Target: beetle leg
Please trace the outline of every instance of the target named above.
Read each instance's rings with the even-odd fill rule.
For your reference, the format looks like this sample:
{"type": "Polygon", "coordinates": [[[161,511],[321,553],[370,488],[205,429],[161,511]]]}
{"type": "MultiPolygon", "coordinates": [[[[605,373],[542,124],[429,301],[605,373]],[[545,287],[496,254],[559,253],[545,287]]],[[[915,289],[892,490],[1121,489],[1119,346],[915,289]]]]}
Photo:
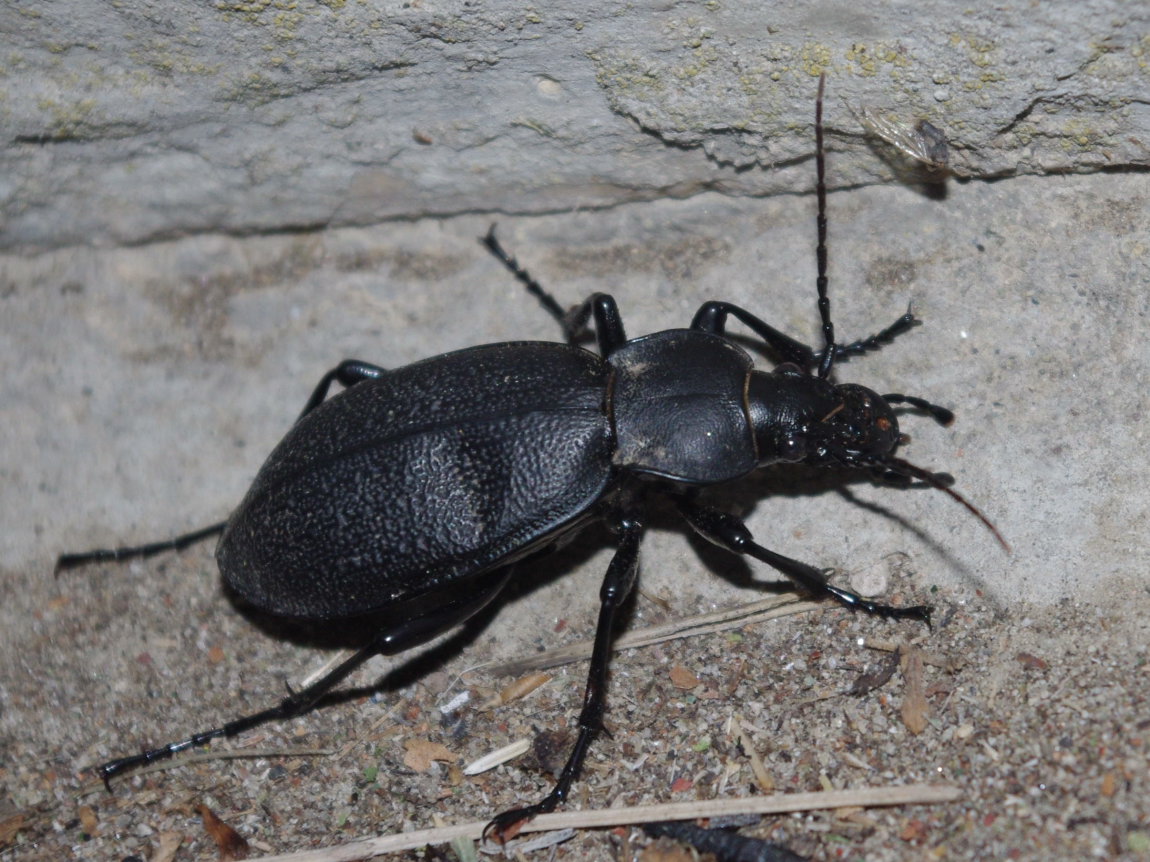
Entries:
{"type": "Polygon", "coordinates": [[[488,578],[482,579],[469,590],[459,592],[458,596],[429,612],[420,614],[398,626],[389,628],[379,634],[368,644],[311,684],[290,694],[275,706],[231,721],[218,728],[194,734],[186,739],[134,755],[110,761],[98,767],[98,772],[109,792],[111,778],[153,762],[168,759],[183,751],[204,745],[215,739],[232,737],[269,721],[293,718],[311,710],[320,699],[361,665],[375,656],[397,654],[427,642],[446,631],[462,623],[482,610],[499,594],[511,576],[513,568],[509,567],[488,578]]]}
{"type": "Polygon", "coordinates": [[[811,348],[776,329],[741,307],[724,301],[708,301],[699,308],[691,322],[690,329],[710,333],[721,336],[725,335],[728,315],[732,315],[749,328],[785,361],[793,363],[807,370],[816,362],[816,354],[811,348]]]}
{"type": "MultiPolygon", "coordinates": [[[[808,371],[821,363],[825,351],[817,351],[776,329],[741,307],[724,301],[709,301],[700,307],[693,319],[690,328],[718,335],[725,335],[728,315],[733,316],[749,328],[785,361],[793,363],[808,371]]],[[[878,350],[890,343],[897,337],[918,325],[919,321],[909,309],[892,324],[874,335],[846,344],[835,344],[835,361],[845,360],[878,350]]]]}
{"type": "Polygon", "coordinates": [[[369,363],[358,360],[349,359],[343,361],[333,369],[329,371],[322,377],[302,411],[299,418],[305,416],[325,400],[330,387],[333,382],[339,382],[345,389],[365,380],[380,378],[387,373],[386,369],[369,363]]]}
{"type": "MultiPolygon", "coordinates": [[[[209,537],[222,533],[228,522],[223,521],[171,539],[138,546],[91,550],[83,552],[63,554],[57,558],[55,568],[56,572],[97,562],[118,562],[138,558],[145,558],[167,551],[178,551],[209,537]]],[[[307,402],[299,418],[309,413],[324,401],[333,382],[338,382],[346,388],[365,380],[380,378],[387,370],[360,360],[345,360],[324,375],[307,402]]]]}
{"type": "MultiPolygon", "coordinates": [[[[900,335],[921,324],[908,306],[908,310],[889,326],[874,334],[847,344],[837,344],[835,350],[835,360],[840,361],[863,355],[868,352],[876,351],[891,343],[900,335]]],[[[816,361],[821,361],[823,350],[814,354],[816,361]]]]}
{"type": "Polygon", "coordinates": [[[565,312],[559,302],[498,242],[493,223],[488,232],[480,241],[524,286],[528,292],[535,296],[546,311],[560,324],[566,341],[576,347],[588,329],[588,320],[594,319],[596,338],[601,356],[606,357],[627,340],[615,300],[609,294],[595,293],[579,305],[565,312]]]}
{"type": "Polygon", "coordinates": [[[627,339],[617,304],[611,295],[603,293],[594,293],[579,308],[581,314],[585,315],[588,308],[595,322],[595,331],[600,355],[605,358],[625,343],[627,339]]]}
{"type": "Polygon", "coordinates": [[[678,504],[680,510],[692,528],[704,538],[716,545],[734,553],[750,556],[771,566],[817,597],[830,597],[847,607],[886,618],[908,618],[921,620],[929,624],[931,610],[930,606],[895,607],[871,601],[851,592],[827,583],[824,573],[810,565],[778,554],[754,542],[752,534],[741,520],[730,514],[680,497],[678,504]]]}
{"type": "Polygon", "coordinates": [[[553,790],[538,803],[504,812],[492,819],[484,829],[484,838],[492,834],[498,839],[512,827],[539,814],[551,812],[565,800],[584,763],[590,744],[602,727],[611,644],[618,611],[632,591],[637,578],[639,549],[645,527],[637,521],[625,516],[620,526],[619,545],[606,573],[600,592],[600,609],[582,710],[578,720],[580,734],[553,790]]]}
{"type": "Polygon", "coordinates": [[[627,339],[616,301],[611,295],[603,293],[594,293],[582,303],[572,308],[564,317],[565,332],[568,326],[576,333],[575,339],[569,338],[569,343],[576,347],[581,334],[587,330],[587,320],[593,319],[598,349],[601,356],[605,358],[609,356],[619,347],[626,343],[627,339]]]}
{"type": "Polygon", "coordinates": [[[171,539],[138,546],[123,547],[107,549],[97,549],[83,552],[62,554],[56,559],[55,572],[99,562],[119,562],[137,558],[146,558],[165,551],[178,551],[209,537],[223,532],[227,524],[226,520],[171,539]]]}

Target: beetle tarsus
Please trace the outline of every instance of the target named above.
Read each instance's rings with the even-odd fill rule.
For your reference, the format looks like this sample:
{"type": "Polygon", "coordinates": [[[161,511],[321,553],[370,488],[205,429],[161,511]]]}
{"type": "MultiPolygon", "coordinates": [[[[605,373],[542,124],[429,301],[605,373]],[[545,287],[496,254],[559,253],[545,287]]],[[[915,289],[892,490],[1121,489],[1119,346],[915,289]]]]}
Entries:
{"type": "MultiPolygon", "coordinates": [[[[921,321],[909,310],[901,316],[893,323],[879,332],[864,338],[846,344],[840,343],[835,346],[835,361],[840,362],[872,352],[877,351],[890,344],[899,336],[920,325],[921,321]]],[[[822,351],[813,354],[816,361],[822,361],[822,351]]]]}
{"type": "Polygon", "coordinates": [[[167,551],[180,551],[205,539],[223,532],[228,522],[224,521],[176,537],[172,539],[135,546],[129,546],[107,549],[97,549],[83,552],[62,554],[57,558],[54,570],[56,574],[66,570],[95,563],[106,562],[120,563],[133,559],[147,558],[167,551]]]}

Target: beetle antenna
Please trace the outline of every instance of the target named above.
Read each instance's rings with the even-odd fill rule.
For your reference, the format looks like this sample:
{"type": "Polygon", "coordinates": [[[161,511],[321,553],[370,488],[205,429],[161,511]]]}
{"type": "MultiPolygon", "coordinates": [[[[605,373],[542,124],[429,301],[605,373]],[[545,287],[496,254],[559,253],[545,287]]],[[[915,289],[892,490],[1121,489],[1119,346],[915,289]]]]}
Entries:
{"type": "Polygon", "coordinates": [[[1008,554],[1012,553],[1012,549],[993,522],[979,509],[958,492],[948,486],[943,477],[895,456],[875,460],[874,464],[896,474],[920,480],[928,485],[945,493],[958,502],[982,522],[1008,554]]]}
{"type": "Polygon", "coordinates": [[[816,150],[817,243],[816,247],[817,269],[816,285],[818,297],[818,306],[822,322],[825,346],[818,368],[818,377],[824,379],[828,377],[836,355],[837,347],[834,340],[834,329],[830,314],[830,301],[828,295],[828,270],[825,161],[823,118],[823,104],[825,88],[825,73],[821,73],[819,80],[816,102],[815,128],[816,150]]]}

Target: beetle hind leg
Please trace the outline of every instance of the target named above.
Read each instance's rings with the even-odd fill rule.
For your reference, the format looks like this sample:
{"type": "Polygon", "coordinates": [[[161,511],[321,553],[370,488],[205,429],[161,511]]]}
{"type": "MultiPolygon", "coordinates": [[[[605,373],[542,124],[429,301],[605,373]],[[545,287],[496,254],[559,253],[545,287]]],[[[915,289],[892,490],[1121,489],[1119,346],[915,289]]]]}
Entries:
{"type": "MultiPolygon", "coordinates": [[[[90,550],[82,552],[61,554],[56,560],[55,573],[65,570],[99,562],[117,562],[145,558],[168,551],[179,551],[203,540],[222,533],[227,525],[228,521],[223,521],[170,539],[142,545],[90,550]]],[[[336,382],[347,388],[365,380],[376,379],[387,373],[385,369],[363,361],[348,359],[323,375],[298,418],[307,415],[324,401],[332,384],[336,382]]]]}
{"type": "Polygon", "coordinates": [[[98,562],[121,562],[133,559],[141,559],[169,551],[179,551],[214,535],[222,533],[227,524],[227,520],[166,540],[135,546],[101,549],[59,555],[54,568],[56,573],[98,562]]]}
{"type": "Polygon", "coordinates": [[[329,692],[360,666],[376,655],[393,655],[423,644],[476,615],[496,598],[510,578],[514,568],[508,567],[483,578],[465,589],[456,586],[456,596],[445,600],[434,609],[417,612],[402,623],[382,631],[368,644],[311,684],[290,694],[275,706],[228,722],[217,728],[197,733],[183,740],[105,763],[96,770],[109,791],[111,779],[130,771],[157,761],[166,760],[184,751],[205,745],[215,739],[230,738],[269,721],[285,720],[307,713],[329,692]]]}
{"type": "Polygon", "coordinates": [[[493,818],[484,829],[484,837],[492,836],[499,839],[514,826],[539,814],[551,812],[565,800],[583,765],[591,743],[602,727],[611,643],[618,612],[632,591],[637,578],[639,549],[644,528],[638,521],[625,517],[621,522],[619,545],[606,573],[600,592],[600,608],[582,711],[578,719],[579,733],[571,753],[553,790],[538,803],[506,811],[493,818]]]}

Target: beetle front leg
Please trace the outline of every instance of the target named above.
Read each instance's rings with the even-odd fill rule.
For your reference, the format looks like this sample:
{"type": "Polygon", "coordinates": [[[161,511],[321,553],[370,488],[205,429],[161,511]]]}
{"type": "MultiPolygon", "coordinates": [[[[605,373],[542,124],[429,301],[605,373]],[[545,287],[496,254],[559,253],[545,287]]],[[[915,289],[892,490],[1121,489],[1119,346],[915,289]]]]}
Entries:
{"type": "Polygon", "coordinates": [[[630,518],[624,518],[620,525],[619,545],[606,573],[600,592],[600,608],[583,707],[578,720],[580,734],[553,790],[542,800],[536,804],[510,810],[497,815],[485,828],[484,837],[491,835],[499,838],[515,825],[543,813],[549,813],[565,800],[583,765],[591,743],[602,727],[611,644],[618,611],[632,591],[637,578],[639,549],[644,529],[642,524],[630,518]]]}
{"type": "MultiPolygon", "coordinates": [[[[837,344],[835,348],[835,361],[841,361],[863,355],[868,352],[876,351],[891,343],[900,335],[919,325],[921,321],[915,317],[909,305],[907,311],[889,326],[874,334],[847,344],[837,344]]],[[[815,362],[821,361],[824,351],[820,351],[815,354],[815,362]]]]}
{"type": "MultiPolygon", "coordinates": [[[[817,351],[776,329],[740,306],[721,301],[710,301],[701,306],[692,321],[690,328],[718,335],[725,335],[728,316],[732,316],[748,327],[785,361],[793,363],[808,371],[821,363],[825,351],[817,351]]],[[[889,326],[875,334],[853,342],[835,345],[835,361],[845,360],[878,350],[890,343],[897,337],[918,325],[919,321],[909,309],[889,326]]]]}
{"type": "Polygon", "coordinates": [[[823,572],[805,563],[780,555],[754,542],[751,532],[741,520],[731,514],[681,498],[679,502],[679,509],[693,529],[710,542],[733,553],[750,556],[771,566],[817,597],[831,597],[848,608],[859,610],[885,618],[906,618],[922,620],[929,625],[931,610],[930,606],[895,607],[871,601],[851,592],[828,584],[823,572]]]}

